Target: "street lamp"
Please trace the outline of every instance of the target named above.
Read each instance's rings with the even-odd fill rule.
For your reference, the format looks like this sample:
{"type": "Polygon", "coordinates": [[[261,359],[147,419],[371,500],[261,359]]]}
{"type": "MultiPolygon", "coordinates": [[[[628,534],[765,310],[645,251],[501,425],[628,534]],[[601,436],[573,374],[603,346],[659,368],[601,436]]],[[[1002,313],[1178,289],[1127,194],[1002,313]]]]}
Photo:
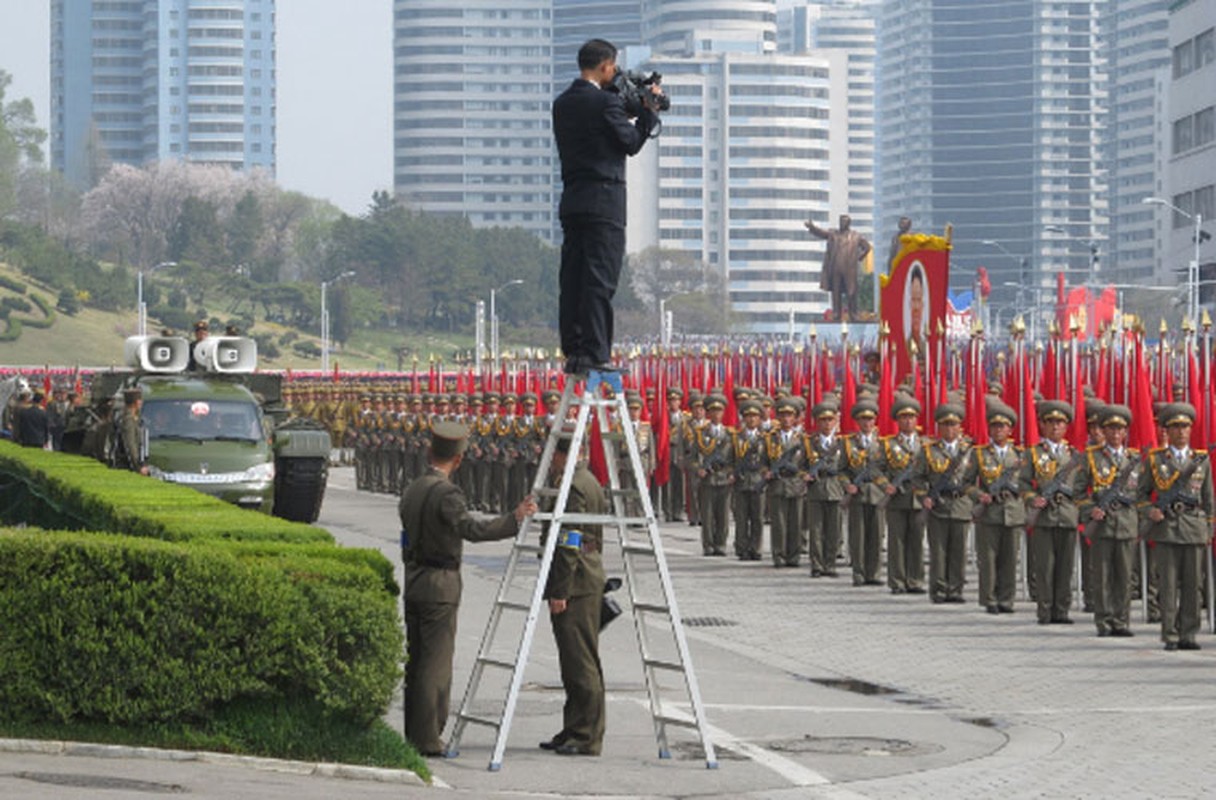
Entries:
{"type": "Polygon", "coordinates": [[[1187,266],[1189,301],[1188,306],[1190,319],[1194,321],[1198,319],[1199,295],[1199,275],[1202,214],[1198,210],[1193,214],[1186,212],[1161,197],[1146,197],[1142,199],[1142,203],[1166,206],[1175,212],[1194,221],[1194,260],[1187,266]]]}
{"type": "MultiPolygon", "coordinates": [[[[1018,275],[1019,287],[1027,284],[1029,260],[1025,257],[1018,257],[999,241],[990,239],[981,240],[981,244],[998,249],[1018,265],[1018,275]]],[[[1036,336],[1036,315],[1031,315],[1031,339],[1036,336]]],[[[975,296],[978,300],[980,293],[977,285],[975,296]]],[[[1019,299],[1021,294],[1019,291],[1019,299]]]]}
{"type": "Polygon", "coordinates": [[[669,301],[678,297],[698,294],[698,292],[690,291],[677,292],[659,300],[660,342],[661,346],[665,349],[669,348],[671,343],[672,327],[671,312],[666,310],[666,305],[669,301]]]}
{"type": "Polygon", "coordinates": [[[327,305],[327,292],[328,286],[349,277],[355,276],[355,271],[346,271],[327,281],[321,281],[321,325],[322,341],[321,372],[327,374],[329,370],[330,336],[330,323],[327,305]]]}
{"type": "MultiPolygon", "coordinates": [[[[143,293],[144,274],[145,270],[140,269],[137,274],[137,306],[138,328],[138,336],[146,336],[147,310],[143,293]]],[[[172,267],[177,266],[177,262],[160,262],[146,271],[151,272],[166,267],[172,267]]]]}
{"type": "Polygon", "coordinates": [[[498,319],[496,312],[496,294],[514,285],[520,285],[525,282],[521,279],[514,279],[504,284],[496,289],[492,289],[490,293],[490,352],[493,372],[497,372],[499,366],[498,361],[499,348],[498,319]]]}

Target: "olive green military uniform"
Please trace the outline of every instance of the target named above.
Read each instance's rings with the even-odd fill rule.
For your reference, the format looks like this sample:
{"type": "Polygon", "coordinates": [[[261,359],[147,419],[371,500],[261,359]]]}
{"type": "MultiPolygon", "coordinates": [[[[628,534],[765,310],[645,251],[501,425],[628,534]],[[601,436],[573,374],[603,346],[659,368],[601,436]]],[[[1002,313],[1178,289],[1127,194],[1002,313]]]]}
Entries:
{"type": "Polygon", "coordinates": [[[701,478],[698,473],[699,454],[697,450],[697,432],[709,422],[703,415],[705,402],[699,395],[690,397],[690,407],[693,412],[685,422],[682,435],[683,453],[681,460],[686,478],[685,488],[687,499],[688,517],[690,525],[699,527],[701,523],[701,478]]]}
{"type": "MultiPolygon", "coordinates": [[[[929,548],[929,593],[933,603],[963,603],[968,528],[972,520],[973,501],[968,491],[976,482],[976,464],[970,444],[960,436],[949,442],[942,440],[924,443],[918,479],[926,500],[931,500],[926,522],[929,548]]],[[[939,423],[951,418],[962,421],[962,410],[951,403],[938,408],[935,417],[939,423]]]]}
{"type": "MultiPolygon", "coordinates": [[[[564,612],[550,615],[558,654],[561,678],[566,697],[563,709],[563,728],[553,741],[557,744],[572,747],[585,754],[598,755],[601,751],[605,727],[605,693],[601,663],[598,653],[601,607],[606,579],[602,561],[602,531],[599,525],[582,525],[574,536],[571,531],[562,531],[559,535],[544,596],[547,600],[562,599],[568,601],[564,612]]],[[[606,501],[600,484],[586,466],[580,463],[576,466],[565,509],[567,513],[606,514],[606,501]]],[[[554,475],[550,482],[555,486],[558,476],[554,475]]]]}
{"type": "MultiPolygon", "coordinates": [[[[724,424],[707,424],[695,430],[694,439],[696,454],[697,473],[700,479],[700,507],[701,538],[704,555],[725,556],[728,531],[728,511],[730,502],[732,472],[731,429],[724,424]]],[[[708,401],[707,404],[721,401],[708,401]]]]}
{"type": "MultiPolygon", "coordinates": [[[[878,508],[884,496],[882,490],[874,481],[877,476],[876,464],[880,457],[881,439],[876,430],[866,436],[858,432],[844,437],[844,467],[848,485],[856,486],[857,492],[846,497],[847,510],[848,544],[854,585],[876,585],[880,584],[881,542],[882,529],[878,508]]],[[[869,413],[876,413],[876,407],[869,413]]]]}
{"type": "MultiPolygon", "coordinates": [[[[1040,624],[1068,622],[1073,593],[1072,586],[1076,557],[1077,530],[1079,519],[1077,500],[1084,491],[1086,477],[1084,468],[1085,455],[1064,441],[1057,444],[1045,439],[1029,449],[1026,466],[1027,478],[1033,487],[1032,504],[1038,498],[1044,498],[1048,504],[1043,508],[1030,510],[1032,535],[1030,541],[1036,575],[1036,589],[1037,617],[1040,624]]],[[[1040,405],[1040,415],[1045,421],[1056,415],[1067,422],[1072,409],[1064,403],[1049,401],[1040,405]]]]}
{"type": "Polygon", "coordinates": [[[806,474],[808,445],[801,431],[776,429],[767,434],[766,469],[769,475],[768,495],[771,523],[770,538],[774,566],[795,567],[799,565],[801,552],[801,518],[807,492],[806,474]]]}
{"type": "Polygon", "coordinates": [[[444,474],[433,468],[409,486],[399,502],[400,521],[409,541],[402,554],[405,565],[405,618],[408,654],[405,682],[405,735],[423,754],[437,754],[443,751],[442,732],[448,715],[458,608],[462,589],[460,569],[464,541],[486,541],[510,538],[519,531],[513,513],[488,521],[475,521],[469,514],[466,498],[444,474]]]}
{"type": "MultiPolygon", "coordinates": [[[[978,474],[977,485],[971,489],[972,499],[977,502],[976,543],[979,590],[979,603],[991,613],[1012,613],[1014,606],[1017,578],[1017,567],[1020,538],[1026,522],[1024,473],[1025,459],[1021,448],[1010,443],[1001,448],[989,444],[973,450],[978,474]],[[980,493],[989,495],[992,501],[986,505],[979,502],[980,493]]],[[[991,411],[989,417],[990,424],[994,416],[991,411]]]]}
{"type": "MultiPolygon", "coordinates": [[[[734,548],[736,556],[741,560],[760,560],[763,547],[764,493],[766,482],[764,475],[767,442],[759,427],[751,428],[745,426],[732,433],[732,446],[734,481],[732,505],[735,525],[734,548]]],[[[759,404],[749,402],[744,404],[741,411],[745,416],[758,416],[760,412],[759,404]]]]}
{"type": "Polygon", "coordinates": [[[664,517],[666,521],[683,521],[685,512],[684,472],[682,465],[684,448],[683,432],[688,416],[680,407],[682,391],[674,388],[667,391],[669,422],[669,474],[668,481],[662,488],[662,494],[664,517]]]}
{"type": "MultiPolygon", "coordinates": [[[[1086,525],[1086,534],[1092,543],[1092,554],[1094,619],[1099,635],[1130,636],[1131,577],[1139,528],[1137,507],[1143,465],[1138,451],[1125,446],[1116,451],[1103,443],[1086,449],[1086,488],[1089,497],[1080,504],[1079,512],[1086,525]],[[1100,509],[1105,515],[1100,521],[1093,518],[1094,509],[1100,509]]],[[[1108,406],[1103,413],[1103,425],[1116,424],[1126,427],[1131,422],[1131,413],[1125,406],[1108,406]]]]}
{"type": "Polygon", "coordinates": [[[912,480],[917,470],[914,460],[919,457],[924,443],[919,435],[894,434],[883,438],[878,453],[879,475],[875,482],[885,492],[887,486],[895,486],[897,491],[887,498],[885,509],[887,532],[887,555],[888,585],[893,594],[924,593],[924,547],[925,525],[918,491],[912,480]]]}
{"type": "Polygon", "coordinates": [[[139,472],[144,465],[142,454],[142,428],[138,412],[132,408],[125,408],[119,426],[119,435],[124,463],[115,465],[129,470],[139,472]]]}
{"type": "MultiPolygon", "coordinates": [[[[836,561],[840,549],[842,529],[841,503],[845,496],[844,454],[842,438],[835,432],[826,436],[817,432],[807,435],[809,470],[818,469],[816,477],[808,483],[809,558],[811,563],[811,576],[837,577],[836,561]]],[[[835,406],[823,402],[812,411],[816,420],[829,417],[835,419],[837,415],[835,406]]]]}
{"type": "MultiPolygon", "coordinates": [[[[1205,558],[1212,539],[1213,521],[1213,490],[1211,464],[1207,454],[1185,447],[1178,449],[1168,446],[1150,450],[1141,479],[1141,498],[1147,498],[1153,492],[1154,504],[1165,515],[1163,520],[1149,523],[1146,537],[1153,545],[1153,561],[1158,574],[1161,618],[1161,636],[1168,649],[1199,649],[1196,637],[1200,627],[1200,612],[1205,558]]],[[[1189,404],[1177,403],[1166,407],[1161,420],[1166,428],[1183,420],[1187,426],[1193,423],[1195,412],[1189,404]]]]}

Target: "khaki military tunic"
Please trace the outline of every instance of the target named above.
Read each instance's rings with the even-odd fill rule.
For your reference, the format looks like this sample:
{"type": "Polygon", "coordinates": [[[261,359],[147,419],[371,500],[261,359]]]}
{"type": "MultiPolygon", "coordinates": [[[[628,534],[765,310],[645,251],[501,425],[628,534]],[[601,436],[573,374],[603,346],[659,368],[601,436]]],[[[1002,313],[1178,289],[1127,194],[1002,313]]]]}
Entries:
{"type": "Polygon", "coordinates": [[[1141,480],[1141,497],[1152,495],[1155,505],[1162,508],[1165,519],[1148,523],[1146,537],[1152,544],[1153,561],[1158,572],[1162,640],[1167,643],[1194,643],[1200,626],[1200,611],[1204,563],[1212,537],[1213,519],[1213,487],[1210,461],[1206,453],[1162,447],[1149,452],[1141,480]]]}
{"type": "Polygon", "coordinates": [[[1030,547],[1035,574],[1035,597],[1039,623],[1068,621],[1072,600],[1072,585],[1075,566],[1079,517],[1077,501],[1083,496],[1086,480],[1085,455],[1065,442],[1056,444],[1044,441],[1030,448],[1025,469],[1027,482],[1034,486],[1029,498],[1032,503],[1046,493],[1047,505],[1042,510],[1029,510],[1031,528],[1030,547]]]}
{"type": "Polygon", "coordinates": [[[972,520],[973,501],[968,492],[975,485],[977,474],[976,462],[970,444],[960,438],[951,443],[935,441],[925,443],[918,481],[926,499],[932,501],[926,522],[929,546],[929,591],[932,602],[963,602],[967,540],[967,532],[972,520]]]}
{"type": "Polygon", "coordinates": [[[888,550],[888,585],[894,594],[925,593],[924,541],[925,527],[920,491],[916,488],[914,479],[919,467],[914,462],[921,454],[923,443],[920,436],[897,434],[883,438],[878,454],[879,475],[875,482],[885,493],[888,486],[895,486],[896,493],[887,497],[885,508],[888,550]]]}
{"type": "Polygon", "coordinates": [[[1079,506],[1080,519],[1085,523],[1086,536],[1092,543],[1091,563],[1093,580],[1094,621],[1100,635],[1119,634],[1129,631],[1132,576],[1139,525],[1137,506],[1140,498],[1143,467],[1138,450],[1123,447],[1118,453],[1104,445],[1096,445],[1087,449],[1085,474],[1087,496],[1079,506]],[[1098,507],[1105,513],[1104,520],[1094,520],[1092,514],[1098,507]]]}
{"type": "Polygon", "coordinates": [[[448,714],[458,607],[463,589],[460,570],[464,541],[486,541],[510,538],[519,530],[513,513],[492,520],[478,521],[470,517],[465,496],[444,474],[433,468],[409,486],[399,502],[399,515],[407,544],[403,543],[405,578],[404,600],[408,655],[405,682],[405,734],[423,754],[437,754],[443,751],[442,733],[448,714]]]}
{"type": "Polygon", "coordinates": [[[732,433],[732,448],[734,481],[732,507],[735,524],[734,548],[736,557],[742,560],[760,560],[763,548],[764,494],[766,483],[764,475],[767,441],[759,428],[752,430],[745,428],[732,433]]]}
{"type": "Polygon", "coordinates": [[[842,504],[847,511],[848,547],[854,585],[876,585],[880,583],[881,544],[882,526],[878,507],[884,496],[882,489],[874,482],[878,475],[876,464],[879,458],[880,438],[876,430],[867,436],[857,433],[844,436],[844,474],[847,481],[846,486],[856,486],[857,493],[847,494],[842,504]]]}
{"type": "Polygon", "coordinates": [[[973,449],[978,475],[977,485],[970,490],[972,498],[977,503],[976,544],[979,579],[979,604],[992,611],[1012,612],[1015,599],[1019,545],[1026,520],[1025,495],[1027,488],[1024,478],[1025,459],[1021,447],[1007,443],[1001,452],[992,444],[973,449]],[[980,500],[980,494],[991,495],[991,503],[983,504],[980,500]]]}
{"type": "Polygon", "coordinates": [[[700,520],[702,533],[701,537],[704,555],[725,555],[732,476],[731,429],[723,424],[716,425],[707,424],[694,431],[697,473],[700,478],[700,520]]]}
{"type": "Polygon", "coordinates": [[[801,521],[807,492],[806,473],[808,444],[800,431],[775,429],[768,434],[767,440],[765,469],[769,477],[768,499],[770,506],[772,555],[774,566],[795,567],[799,565],[801,550],[801,521]]]}
{"type": "MultiPolygon", "coordinates": [[[[590,754],[600,754],[605,728],[605,694],[601,662],[598,653],[601,608],[606,580],[602,560],[602,529],[597,525],[581,525],[578,529],[580,541],[574,542],[567,531],[560,532],[544,594],[545,599],[565,599],[567,603],[565,612],[550,615],[558,653],[561,678],[566,697],[563,709],[563,729],[553,738],[590,754]]],[[[576,466],[565,512],[584,514],[605,514],[608,507],[598,479],[581,463],[576,466]]],[[[549,483],[555,486],[558,482],[552,478],[549,483]]]]}
{"type": "Polygon", "coordinates": [[[818,433],[807,435],[809,470],[818,467],[817,477],[808,483],[807,499],[808,505],[809,553],[812,577],[824,576],[837,577],[836,561],[840,549],[842,533],[841,503],[845,496],[847,477],[843,474],[845,464],[842,438],[837,435],[826,437],[818,433]]]}

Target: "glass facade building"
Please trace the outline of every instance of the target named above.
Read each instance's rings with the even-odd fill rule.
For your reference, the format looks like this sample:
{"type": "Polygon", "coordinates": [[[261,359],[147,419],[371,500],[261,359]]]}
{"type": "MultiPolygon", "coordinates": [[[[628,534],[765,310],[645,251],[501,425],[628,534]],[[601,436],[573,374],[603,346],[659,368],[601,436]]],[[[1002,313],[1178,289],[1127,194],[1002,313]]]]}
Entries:
{"type": "Polygon", "coordinates": [[[1054,287],[1054,273],[1067,268],[1072,282],[1084,282],[1090,269],[1089,248],[1077,243],[1095,241],[1103,248],[1108,229],[1108,191],[1099,159],[1105,135],[1106,84],[1104,59],[1098,42],[1100,5],[1089,0],[883,0],[879,24],[878,73],[879,220],[911,216],[915,229],[940,233],[950,223],[954,231],[953,273],[956,286],[969,286],[979,265],[989,268],[995,305],[1036,307],[1054,287]]]}
{"type": "Polygon", "coordinates": [[[229,166],[235,169],[261,168],[275,170],[275,0],[53,0],[51,8],[51,162],[74,186],[90,186],[109,163],[143,164],[168,159],[229,166]]]}
{"type": "Polygon", "coordinates": [[[554,151],[551,132],[553,37],[551,0],[467,0],[457,5],[446,0],[394,0],[394,187],[397,195],[413,207],[430,213],[463,215],[477,226],[522,227],[550,241],[554,233],[555,197],[553,186],[554,151]]]}

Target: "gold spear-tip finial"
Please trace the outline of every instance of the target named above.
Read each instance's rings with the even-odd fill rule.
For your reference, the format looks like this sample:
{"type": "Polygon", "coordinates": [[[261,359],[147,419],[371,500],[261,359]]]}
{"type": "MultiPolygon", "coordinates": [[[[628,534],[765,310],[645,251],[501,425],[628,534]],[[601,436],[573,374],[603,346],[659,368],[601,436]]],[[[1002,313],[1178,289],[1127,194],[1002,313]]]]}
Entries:
{"type": "Polygon", "coordinates": [[[842,338],[847,337],[849,332],[848,323],[847,319],[841,322],[841,327],[840,329],[842,338]]]}
{"type": "Polygon", "coordinates": [[[817,337],[817,330],[816,326],[812,323],[809,327],[808,332],[809,337],[813,340],[817,337]]]}
{"type": "Polygon", "coordinates": [[[941,319],[942,318],[938,318],[936,322],[936,332],[939,337],[945,334],[945,328],[941,319]]]}

